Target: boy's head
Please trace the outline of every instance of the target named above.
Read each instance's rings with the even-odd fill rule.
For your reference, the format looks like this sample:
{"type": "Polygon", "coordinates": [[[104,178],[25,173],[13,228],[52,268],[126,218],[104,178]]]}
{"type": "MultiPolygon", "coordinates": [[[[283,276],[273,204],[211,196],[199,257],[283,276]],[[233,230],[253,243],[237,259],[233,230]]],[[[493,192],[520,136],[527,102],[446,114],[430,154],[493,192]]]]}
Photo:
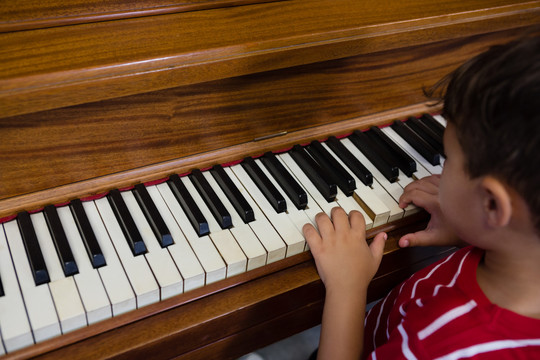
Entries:
{"type": "Polygon", "coordinates": [[[456,136],[464,156],[465,171],[472,179],[487,175],[491,175],[512,188],[526,201],[536,232],[540,232],[540,36],[512,42],[506,45],[496,46],[470,60],[461,66],[450,75],[444,98],[443,114],[454,127],[456,136]]]}

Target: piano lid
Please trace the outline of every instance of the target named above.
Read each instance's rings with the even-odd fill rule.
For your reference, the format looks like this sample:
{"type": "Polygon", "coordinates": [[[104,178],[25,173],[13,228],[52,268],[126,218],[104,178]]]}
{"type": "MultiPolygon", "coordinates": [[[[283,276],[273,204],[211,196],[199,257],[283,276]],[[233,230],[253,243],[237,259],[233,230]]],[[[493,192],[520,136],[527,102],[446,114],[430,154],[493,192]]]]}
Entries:
{"type": "Polygon", "coordinates": [[[539,16],[539,1],[525,2],[507,0],[495,2],[486,0],[433,2],[425,0],[410,2],[395,0],[383,2],[373,0],[358,2],[346,0],[313,0],[276,2],[172,14],[22,31],[17,31],[0,34],[0,90],[0,106],[3,116],[10,116],[173,87],[328,60],[468,36],[536,23],[539,16]]]}

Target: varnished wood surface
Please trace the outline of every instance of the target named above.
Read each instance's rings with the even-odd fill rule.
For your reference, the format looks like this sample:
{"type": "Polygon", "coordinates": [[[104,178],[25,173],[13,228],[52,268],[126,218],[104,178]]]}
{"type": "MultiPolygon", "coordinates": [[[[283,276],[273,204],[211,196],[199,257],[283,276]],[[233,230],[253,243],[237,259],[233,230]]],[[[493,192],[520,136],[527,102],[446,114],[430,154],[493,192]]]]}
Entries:
{"type": "MultiPolygon", "coordinates": [[[[402,1],[294,0],[283,1],[42,28],[39,24],[27,30],[0,33],[0,218],[29,210],[168,176],[306,142],[386,123],[428,110],[421,88],[430,85],[466,59],[494,45],[517,37],[538,22],[540,1],[481,0],[432,2],[425,0],[402,1]],[[253,139],[286,132],[281,136],[259,141],[253,139]]],[[[45,358],[180,358],[187,359],[232,358],[319,323],[324,291],[308,253],[262,268],[91,326],[10,354],[6,358],[25,358],[37,356],[45,358]]],[[[384,227],[392,231],[383,263],[370,288],[370,300],[379,297],[411,273],[448,252],[438,249],[396,249],[399,235],[425,226],[425,219],[409,223],[396,223],[384,227]]]]}
{"type": "MultiPolygon", "coordinates": [[[[7,217],[23,210],[33,211],[41,208],[47,204],[60,204],[75,198],[83,198],[105,193],[114,188],[125,188],[140,182],[149,182],[165,178],[171,174],[176,173],[183,174],[195,168],[207,168],[215,164],[224,164],[251,155],[257,155],[265,152],[287,148],[294,144],[303,143],[313,140],[325,138],[325,134],[343,134],[351,132],[353,129],[366,128],[372,125],[381,125],[390,123],[393,119],[401,119],[411,115],[418,115],[431,111],[439,111],[440,107],[429,107],[424,104],[419,104],[372,115],[299,131],[278,137],[255,142],[250,142],[206,152],[196,155],[144,166],[140,168],[118,173],[113,173],[100,177],[21,195],[0,200],[0,218],[7,217]]],[[[46,167],[36,174],[29,168],[21,166],[21,172],[25,172],[31,180],[23,179],[27,186],[35,185],[39,180],[39,176],[45,176],[46,167]]],[[[12,184],[7,176],[4,183],[6,188],[12,184]]],[[[69,176],[68,172],[61,172],[60,175],[69,176]]]]}
{"type": "Polygon", "coordinates": [[[2,2],[0,6],[0,32],[8,32],[96,22],[175,13],[193,11],[197,11],[243,5],[284,0],[185,0],[181,1],[167,0],[142,0],[120,1],[76,0],[51,0],[47,1],[33,0],[15,0],[2,2]]]}
{"type": "Polygon", "coordinates": [[[421,89],[432,85],[470,56],[494,44],[509,40],[521,33],[509,31],[388,51],[186,86],[14,117],[0,118],[0,169],[0,218],[21,210],[32,210],[45,204],[68,201],[77,196],[86,196],[107,191],[112,187],[126,187],[140,181],[149,181],[165,177],[175,172],[183,173],[192,169],[241,159],[248,155],[257,155],[269,150],[280,150],[299,142],[325,138],[330,135],[340,135],[372,125],[379,125],[426,110],[422,105],[412,109],[407,106],[426,102],[421,89]],[[265,141],[253,142],[256,138],[283,132],[287,135],[265,141]],[[63,186],[69,187],[50,191],[46,190],[63,186]]]}
{"type": "Polygon", "coordinates": [[[0,107],[4,116],[16,115],[202,82],[305,64],[471,36],[526,26],[538,23],[540,1],[523,2],[514,0],[436,1],[421,0],[409,1],[391,0],[387,1],[315,0],[310,1],[292,0],[286,1],[137,18],[6,33],[0,34],[0,107]]]}
{"type": "MultiPolygon", "coordinates": [[[[5,359],[24,359],[37,356],[44,359],[75,358],[79,359],[114,358],[124,359],[143,358],[164,359],[178,357],[185,359],[234,358],[284,337],[318,324],[320,319],[324,295],[324,289],[309,253],[304,253],[272,264],[175,297],[87,327],[10,354],[5,359]]],[[[369,301],[376,300],[385,294],[389,287],[396,285],[416,270],[437,259],[448,254],[451,249],[421,248],[397,249],[399,235],[426,225],[420,220],[426,216],[419,213],[415,218],[406,219],[368,231],[368,237],[373,237],[377,231],[388,231],[390,235],[386,245],[382,264],[369,289],[369,301]]]]}

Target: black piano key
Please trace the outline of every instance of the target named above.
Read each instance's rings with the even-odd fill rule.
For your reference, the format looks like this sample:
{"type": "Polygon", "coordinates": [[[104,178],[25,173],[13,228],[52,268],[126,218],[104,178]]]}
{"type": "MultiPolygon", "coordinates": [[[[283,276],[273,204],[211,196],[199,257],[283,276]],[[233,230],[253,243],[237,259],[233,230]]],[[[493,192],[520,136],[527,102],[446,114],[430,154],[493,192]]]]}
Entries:
{"type": "Polygon", "coordinates": [[[190,178],[201,196],[212,213],[218,222],[222,229],[230,228],[232,225],[232,219],[230,214],[225,207],[204,176],[200,170],[196,169],[191,172],[190,178]]]}
{"type": "Polygon", "coordinates": [[[444,153],[442,137],[440,137],[427,126],[422,122],[418,119],[414,117],[409,117],[406,123],[409,127],[421,137],[436,150],[437,150],[440,155],[443,155],[444,153]]]}
{"type": "Polygon", "coordinates": [[[434,149],[404,123],[402,121],[396,120],[391,126],[399,135],[417,151],[431,164],[435,166],[440,164],[440,156],[438,152],[434,149]]]}
{"type": "Polygon", "coordinates": [[[290,153],[291,156],[301,169],[305,172],[307,176],[313,183],[326,201],[330,202],[334,201],[337,194],[337,184],[332,180],[330,176],[307,152],[304,148],[299,145],[295,145],[290,153]]]}
{"type": "Polygon", "coordinates": [[[308,200],[307,193],[299,184],[272,152],[266,152],[261,159],[262,162],[275,179],[280,185],[296,207],[299,209],[303,209],[307,206],[308,200]]]}
{"type": "Polygon", "coordinates": [[[250,157],[246,157],[241,164],[244,169],[248,174],[264,195],[266,198],[276,211],[278,214],[287,210],[286,206],[286,202],[284,198],[281,194],[267,177],[257,164],[254,159],[250,157]]]}
{"type": "Polygon", "coordinates": [[[252,208],[236,186],[225,171],[221,165],[215,165],[210,171],[210,172],[216,181],[232,204],[244,222],[244,223],[248,223],[255,220],[254,212],[252,208]]]}
{"type": "Polygon", "coordinates": [[[349,138],[353,143],[368,159],[382,174],[389,181],[394,183],[397,179],[399,174],[399,170],[397,166],[390,164],[383,159],[378,151],[376,151],[376,147],[370,139],[361,131],[355,130],[353,134],[349,138]]]}
{"type": "Polygon", "coordinates": [[[126,205],[119,190],[115,189],[110,191],[107,197],[112,209],[123,232],[129,246],[135,256],[143,254],[147,251],[146,246],[126,205]]]}
{"type": "Polygon", "coordinates": [[[173,239],[168,228],[155,205],[146,188],[143,184],[136,184],[134,190],[132,191],[147,220],[155,235],[161,247],[166,247],[173,244],[173,239]]]}
{"type": "Polygon", "coordinates": [[[0,278],[0,297],[4,296],[5,295],[1,279],[1,276],[0,278]]]}
{"type": "Polygon", "coordinates": [[[429,114],[426,113],[421,116],[420,119],[425,124],[442,139],[443,137],[444,131],[445,129],[443,125],[437,121],[434,117],[429,114]]]}
{"type": "Polygon", "coordinates": [[[96,268],[106,265],[106,261],[103,253],[96,238],[87,216],[84,210],[82,203],[78,198],[70,202],[70,209],[76,224],[93,267],[96,268]]]}
{"type": "Polygon", "coordinates": [[[314,140],[307,148],[308,151],[313,158],[318,162],[320,166],[324,168],[337,185],[346,196],[351,196],[356,188],[356,184],[354,179],[336,160],[322,145],[319,141],[314,140]]]}
{"type": "Polygon", "coordinates": [[[413,173],[417,170],[417,165],[415,161],[404,151],[396,144],[382,131],[377,126],[373,126],[367,133],[373,141],[380,145],[380,147],[384,147],[390,156],[394,159],[395,163],[402,171],[406,176],[411,177],[413,173]]]}
{"type": "Polygon", "coordinates": [[[78,273],[78,268],[76,263],[64,230],[59,218],[56,207],[52,205],[49,205],[44,208],[44,215],[59,259],[64,273],[67,276],[71,276],[78,273]]]}
{"type": "Polygon", "coordinates": [[[29,263],[34,279],[36,285],[41,285],[50,281],[49,275],[45,263],[30,216],[28,212],[22,212],[17,215],[17,221],[29,263]]]}
{"type": "Polygon", "coordinates": [[[373,182],[373,177],[371,173],[336,137],[332,136],[328,138],[327,143],[332,150],[363,183],[368,186],[371,186],[373,182]]]}
{"type": "Polygon", "coordinates": [[[209,227],[207,221],[203,215],[185,186],[178,175],[175,174],[169,177],[168,183],[171,189],[198,235],[199,237],[209,234],[209,227]]]}

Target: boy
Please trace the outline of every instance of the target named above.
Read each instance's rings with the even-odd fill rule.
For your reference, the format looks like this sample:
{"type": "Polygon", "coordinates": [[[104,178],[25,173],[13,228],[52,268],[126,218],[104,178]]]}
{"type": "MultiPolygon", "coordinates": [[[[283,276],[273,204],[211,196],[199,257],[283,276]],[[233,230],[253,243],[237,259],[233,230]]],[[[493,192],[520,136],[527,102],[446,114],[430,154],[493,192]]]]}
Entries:
{"type": "Polygon", "coordinates": [[[362,356],[372,359],[475,359],[540,358],[540,139],[540,36],[494,47],[463,65],[451,74],[446,90],[443,113],[448,122],[444,137],[446,158],[442,175],[425,178],[406,186],[399,205],[405,207],[411,203],[424,208],[432,215],[426,230],[402,236],[399,246],[469,244],[447,258],[415,274],[378,303],[364,318],[367,286],[378,268],[382,255],[386,235],[381,233],[367,246],[363,218],[358,212],[351,212],[348,217],[342,209],[332,210],[332,220],[322,213],[317,216],[318,231],[311,225],[304,226],[304,231],[326,291],[318,359],[356,359],[362,356]]]}

